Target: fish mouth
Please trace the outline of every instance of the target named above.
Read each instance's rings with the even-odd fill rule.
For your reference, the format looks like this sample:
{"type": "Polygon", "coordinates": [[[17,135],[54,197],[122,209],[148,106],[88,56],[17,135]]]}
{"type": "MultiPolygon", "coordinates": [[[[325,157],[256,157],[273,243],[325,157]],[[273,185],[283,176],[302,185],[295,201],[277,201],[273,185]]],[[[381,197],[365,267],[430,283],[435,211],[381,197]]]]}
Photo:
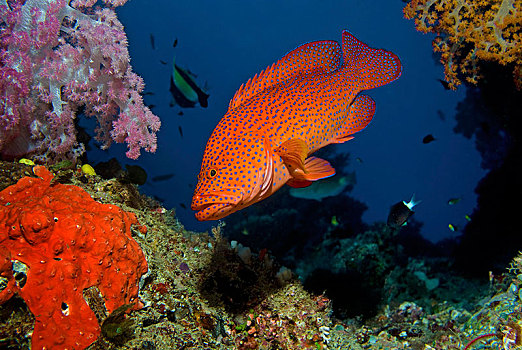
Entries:
{"type": "Polygon", "coordinates": [[[217,220],[227,216],[232,213],[240,209],[238,205],[241,201],[242,196],[221,194],[220,195],[210,194],[204,195],[195,195],[192,200],[191,209],[197,212],[195,214],[197,220],[202,221],[213,220],[217,220]]]}

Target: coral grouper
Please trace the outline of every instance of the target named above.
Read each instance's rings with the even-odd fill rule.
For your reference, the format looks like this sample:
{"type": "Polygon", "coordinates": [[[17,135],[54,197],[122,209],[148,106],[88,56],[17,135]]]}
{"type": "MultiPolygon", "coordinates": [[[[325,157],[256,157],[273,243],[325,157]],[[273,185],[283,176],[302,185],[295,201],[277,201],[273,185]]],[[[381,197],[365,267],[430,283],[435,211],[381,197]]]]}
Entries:
{"type": "Polygon", "coordinates": [[[342,49],[336,41],[320,41],[308,43],[295,49],[240,87],[230,102],[228,110],[213,132],[206,146],[192,204],[197,220],[216,220],[268,197],[286,183],[294,187],[304,187],[317,180],[334,175],[335,171],[327,161],[309,155],[328,144],[345,142],[353,138],[353,134],[365,128],[371,120],[375,111],[375,102],[368,96],[358,94],[363,90],[375,88],[391,82],[401,75],[401,64],[397,56],[385,50],[371,48],[358,40],[346,30],[342,33],[342,49]]]}

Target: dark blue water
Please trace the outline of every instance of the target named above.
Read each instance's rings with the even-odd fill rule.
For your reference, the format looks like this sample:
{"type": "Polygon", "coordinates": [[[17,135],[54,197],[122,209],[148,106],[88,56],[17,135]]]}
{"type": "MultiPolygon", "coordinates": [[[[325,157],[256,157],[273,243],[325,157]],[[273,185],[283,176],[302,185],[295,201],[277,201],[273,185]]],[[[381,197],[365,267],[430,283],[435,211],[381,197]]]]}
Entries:
{"type": "Polygon", "coordinates": [[[209,228],[213,223],[199,223],[194,218],[190,203],[204,148],[209,135],[227,109],[229,101],[238,87],[251,77],[300,44],[316,40],[341,40],[341,30],[347,29],[368,45],[392,51],[400,57],[403,65],[402,77],[390,84],[367,92],[376,101],[377,111],[371,124],[351,141],[335,147],[337,151],[350,153],[352,159],[346,171],[356,171],[357,183],[350,195],[369,206],[362,219],[368,223],[386,220],[390,206],[400,200],[409,200],[413,192],[422,202],[416,209],[415,219],[423,223],[422,235],[434,241],[457,235],[448,229],[448,223],[462,227],[476,204],[476,197],[473,191],[478,181],[485,173],[480,167],[480,157],[472,141],[452,132],[456,122],[454,118],[456,104],[466,95],[464,86],[455,92],[445,90],[438,80],[443,78],[443,68],[432,55],[431,35],[424,35],[414,30],[414,23],[403,18],[401,1],[269,1],[258,2],[228,1],[189,1],[183,2],[132,0],[117,11],[128,35],[133,68],[146,81],[146,91],[155,93],[144,98],[147,103],[156,105],[152,110],[162,119],[162,127],[158,135],[158,151],[154,154],[144,154],[135,162],[124,158],[124,145],[112,146],[108,152],[90,151],[89,158],[93,163],[115,156],[124,163],[139,164],[146,169],[150,177],[170,173],[176,174],[169,181],[149,182],[141,187],[145,193],[160,197],[167,208],[175,208],[178,216],[188,229],[200,230],[209,228]],[[183,116],[178,115],[180,107],[170,107],[169,83],[173,54],[178,65],[195,73],[200,84],[207,84],[210,96],[208,108],[183,109],[183,116]],[[422,138],[431,133],[437,140],[423,145],[422,138]],[[458,204],[451,206],[446,202],[453,197],[463,198],[458,204]],[[150,34],[154,35],[155,49],[151,47],[150,34]],[[182,138],[177,130],[180,125],[184,133],[182,138]],[[177,37],[178,41],[175,49],[172,44],[177,37]]]}

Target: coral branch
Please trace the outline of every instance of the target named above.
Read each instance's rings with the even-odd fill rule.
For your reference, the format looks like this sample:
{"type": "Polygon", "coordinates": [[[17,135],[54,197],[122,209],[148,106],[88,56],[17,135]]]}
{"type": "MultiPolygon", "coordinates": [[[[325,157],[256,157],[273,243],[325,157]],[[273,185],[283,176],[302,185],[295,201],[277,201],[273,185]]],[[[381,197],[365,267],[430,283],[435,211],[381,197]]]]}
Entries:
{"type": "Polygon", "coordinates": [[[457,0],[413,0],[404,7],[404,14],[407,19],[415,19],[417,30],[425,33],[432,32],[438,34],[433,43],[434,51],[441,53],[441,62],[445,68],[445,77],[450,88],[454,89],[461,84],[461,78],[475,85],[482,76],[479,67],[480,61],[492,61],[504,65],[508,64],[513,66],[513,75],[518,87],[522,89],[522,81],[520,74],[522,63],[522,0],[479,0],[475,1],[457,0]]]}

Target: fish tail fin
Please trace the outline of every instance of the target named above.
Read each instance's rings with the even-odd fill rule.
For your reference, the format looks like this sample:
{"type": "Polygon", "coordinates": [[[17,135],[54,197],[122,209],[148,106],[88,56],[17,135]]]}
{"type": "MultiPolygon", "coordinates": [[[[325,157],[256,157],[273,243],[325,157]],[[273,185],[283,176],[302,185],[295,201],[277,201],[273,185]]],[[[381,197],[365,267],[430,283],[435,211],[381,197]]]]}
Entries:
{"type": "Polygon", "coordinates": [[[365,90],[375,88],[389,83],[395,80],[401,75],[402,69],[401,63],[398,57],[394,54],[388,51],[381,49],[375,49],[371,48],[357,39],[349,31],[344,30],[342,34],[343,68],[350,72],[357,71],[360,78],[359,84],[361,89],[365,90]]]}
{"type": "Polygon", "coordinates": [[[421,200],[416,200],[415,195],[415,193],[414,192],[409,202],[407,204],[404,200],[403,202],[408,208],[408,209],[412,210],[413,207],[421,203],[423,201],[421,200]]]}

